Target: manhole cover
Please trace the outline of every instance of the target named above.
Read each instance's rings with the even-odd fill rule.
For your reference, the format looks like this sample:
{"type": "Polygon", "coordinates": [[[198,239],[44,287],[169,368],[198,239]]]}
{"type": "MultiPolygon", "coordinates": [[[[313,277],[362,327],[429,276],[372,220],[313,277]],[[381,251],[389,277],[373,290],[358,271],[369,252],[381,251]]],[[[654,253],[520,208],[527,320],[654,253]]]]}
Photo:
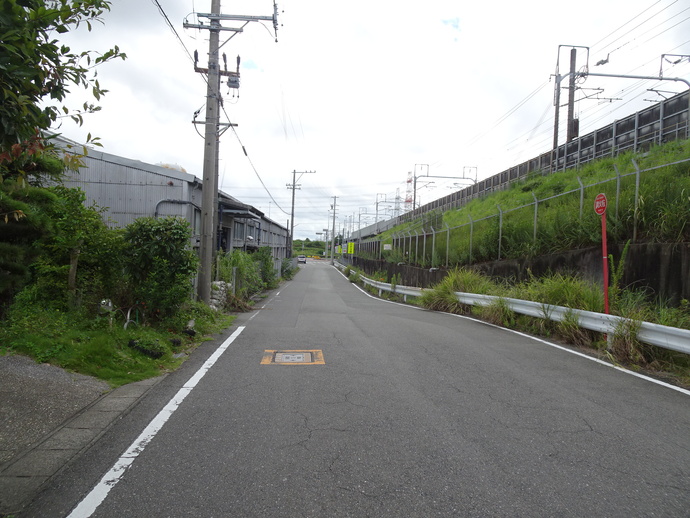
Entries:
{"type": "Polygon", "coordinates": [[[290,365],[318,365],[325,364],[322,351],[320,350],[265,350],[261,363],[263,365],[273,364],[290,365]]]}
{"type": "Polygon", "coordinates": [[[312,354],[308,352],[303,353],[299,353],[277,352],[274,361],[277,363],[311,363],[312,359],[312,354]]]}

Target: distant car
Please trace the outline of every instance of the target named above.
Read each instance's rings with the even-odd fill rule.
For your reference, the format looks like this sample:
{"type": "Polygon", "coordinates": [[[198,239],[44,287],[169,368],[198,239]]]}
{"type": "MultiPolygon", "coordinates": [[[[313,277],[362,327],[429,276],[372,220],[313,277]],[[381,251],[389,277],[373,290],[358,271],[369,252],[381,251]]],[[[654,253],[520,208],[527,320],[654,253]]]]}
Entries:
{"type": "Polygon", "coordinates": [[[307,259],[305,255],[304,255],[299,255],[297,258],[297,262],[300,263],[305,263],[306,265],[307,259]]]}

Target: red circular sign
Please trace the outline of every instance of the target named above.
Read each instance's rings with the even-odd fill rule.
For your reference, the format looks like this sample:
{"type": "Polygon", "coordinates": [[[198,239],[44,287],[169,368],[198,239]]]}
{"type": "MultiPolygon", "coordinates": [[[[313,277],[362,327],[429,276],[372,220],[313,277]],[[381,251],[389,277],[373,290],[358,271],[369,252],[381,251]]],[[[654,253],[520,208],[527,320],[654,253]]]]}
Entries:
{"type": "Polygon", "coordinates": [[[596,196],[594,203],[594,209],[597,215],[601,215],[605,214],[607,207],[607,199],[605,194],[601,193],[596,196]]]}

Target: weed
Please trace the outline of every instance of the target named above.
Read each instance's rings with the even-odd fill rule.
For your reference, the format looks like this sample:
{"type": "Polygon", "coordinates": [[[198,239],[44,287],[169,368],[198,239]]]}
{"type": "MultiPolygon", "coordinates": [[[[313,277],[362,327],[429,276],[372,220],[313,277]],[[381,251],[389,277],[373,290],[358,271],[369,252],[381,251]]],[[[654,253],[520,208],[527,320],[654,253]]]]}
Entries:
{"type": "Polygon", "coordinates": [[[349,281],[352,283],[359,283],[360,279],[360,275],[359,272],[355,271],[351,271],[348,276],[349,281]]]}
{"type": "Polygon", "coordinates": [[[567,341],[567,342],[577,346],[586,347],[591,347],[594,343],[596,339],[596,334],[593,332],[579,326],[579,319],[575,313],[569,310],[565,315],[562,321],[558,322],[556,326],[557,333],[567,341]]]}
{"type": "Polygon", "coordinates": [[[506,300],[502,298],[497,298],[489,304],[484,306],[475,306],[472,312],[481,318],[493,324],[505,327],[514,327],[515,323],[515,314],[509,307],[506,300]]]}

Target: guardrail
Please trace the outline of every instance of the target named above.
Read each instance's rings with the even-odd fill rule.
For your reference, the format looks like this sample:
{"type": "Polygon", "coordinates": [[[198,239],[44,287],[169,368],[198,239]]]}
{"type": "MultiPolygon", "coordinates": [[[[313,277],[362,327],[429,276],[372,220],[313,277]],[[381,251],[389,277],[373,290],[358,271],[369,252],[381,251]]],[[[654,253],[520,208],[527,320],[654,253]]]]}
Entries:
{"type": "MultiPolygon", "coordinates": [[[[652,345],[690,355],[690,330],[677,328],[646,322],[636,321],[617,316],[523,300],[504,297],[457,292],[455,294],[460,303],[471,305],[487,306],[499,301],[503,301],[509,309],[517,313],[539,318],[560,322],[568,318],[572,319],[576,318],[579,326],[586,329],[607,334],[612,337],[623,329],[629,332],[634,330],[637,340],[652,345]]],[[[360,274],[360,281],[379,290],[379,297],[384,291],[403,295],[406,302],[408,296],[420,296],[426,289],[420,288],[394,285],[370,279],[360,274]]],[[[341,271],[346,267],[340,263],[335,264],[341,271]]]]}

